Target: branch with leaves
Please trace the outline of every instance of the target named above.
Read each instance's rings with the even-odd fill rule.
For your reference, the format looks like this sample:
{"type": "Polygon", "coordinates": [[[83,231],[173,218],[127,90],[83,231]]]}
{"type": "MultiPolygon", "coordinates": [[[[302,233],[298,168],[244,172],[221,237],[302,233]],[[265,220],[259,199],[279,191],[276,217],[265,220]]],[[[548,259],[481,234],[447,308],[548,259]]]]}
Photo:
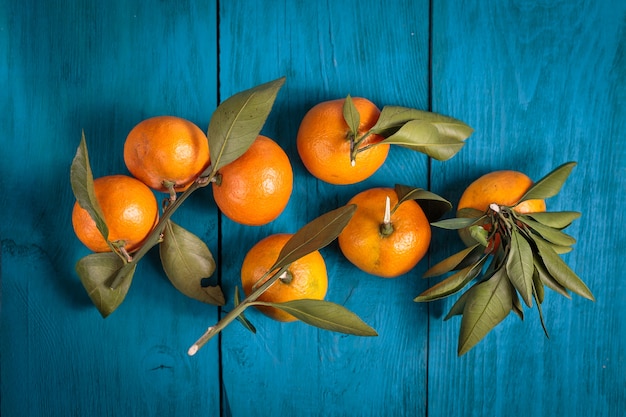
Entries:
{"type": "MultiPolygon", "coordinates": [[[[441,261],[425,272],[425,278],[449,274],[445,279],[431,287],[415,298],[415,302],[426,302],[444,298],[457,293],[474,281],[472,286],[458,298],[444,320],[457,315],[462,316],[458,345],[458,356],[465,354],[479,342],[512,311],[522,319],[524,315],[522,301],[529,308],[536,304],[544,332],[548,335],[541,308],[546,287],[568,298],[570,291],[590,300],[594,300],[592,293],[584,283],[559,256],[572,250],[575,239],[562,231],[579,217],[580,213],[571,211],[557,212],[518,213],[513,206],[501,206],[493,204],[483,213],[472,209],[466,210],[460,217],[434,222],[434,226],[451,230],[468,229],[477,243],[441,261]]],[[[560,166],[533,185],[516,205],[528,200],[549,198],[557,195],[574,167],[574,161],[560,166]]]]}
{"type": "Polygon", "coordinates": [[[351,152],[351,160],[354,165],[357,154],[378,145],[396,145],[420,152],[437,160],[446,161],[458,153],[464,145],[467,138],[473,133],[473,129],[462,121],[436,113],[398,106],[384,106],[375,125],[365,133],[359,136],[360,115],[350,96],[347,96],[343,107],[343,116],[350,130],[351,152]],[[384,137],[382,141],[376,142],[360,147],[361,143],[371,135],[378,135],[384,137]]]}
{"type": "MultiPolygon", "coordinates": [[[[196,236],[170,220],[173,214],[193,192],[211,183],[221,167],[235,160],[247,150],[260,132],[270,112],[278,92],[285,81],[284,77],[234,95],[220,104],[212,116],[208,129],[208,134],[211,162],[209,166],[194,182],[189,188],[178,196],[170,195],[166,201],[158,223],[141,248],[131,255],[109,241],[112,252],[91,254],[77,261],[76,270],[91,299],[103,317],[110,315],[123,301],[129,289],[138,263],[154,246],[158,245],[164,271],[174,287],[187,296],[209,304],[224,305],[225,301],[222,291],[218,286],[201,286],[202,280],[211,276],[215,269],[215,261],[206,244],[196,236]]],[[[103,237],[108,241],[108,229],[105,223],[93,189],[93,176],[90,165],[84,132],[81,141],[71,166],[70,177],[73,192],[80,206],[88,211],[103,237]]]]}

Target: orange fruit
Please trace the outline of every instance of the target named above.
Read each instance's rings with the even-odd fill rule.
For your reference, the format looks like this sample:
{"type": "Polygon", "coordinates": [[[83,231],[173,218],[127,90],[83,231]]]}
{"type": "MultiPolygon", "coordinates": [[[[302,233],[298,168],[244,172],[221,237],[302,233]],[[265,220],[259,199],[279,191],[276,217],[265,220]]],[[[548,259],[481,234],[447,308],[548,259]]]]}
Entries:
{"type": "MultiPolygon", "coordinates": [[[[349,135],[350,129],[343,116],[343,106],[346,99],[339,99],[319,103],[308,111],[301,122],[297,135],[297,150],[306,169],[315,177],[331,184],[353,184],[364,180],[369,177],[381,167],[386,160],[389,150],[389,145],[385,144],[376,145],[364,151],[357,153],[353,165],[351,161],[351,145],[349,135]]],[[[357,139],[374,126],[380,116],[380,110],[370,101],[364,98],[354,97],[352,100],[360,116],[357,139]]],[[[359,144],[358,149],[382,141],[384,137],[377,135],[370,135],[359,144]]]]}
{"type": "Polygon", "coordinates": [[[142,121],[131,130],[126,139],[124,146],[124,160],[128,169],[132,175],[153,189],[162,192],[169,192],[168,184],[172,184],[174,191],[184,191],[208,166],[210,162],[210,157],[207,137],[199,127],[187,120],[173,116],[157,116],[142,121]]]}
{"type": "Polygon", "coordinates": [[[357,208],[351,220],[338,237],[338,244],[343,254],[349,261],[360,269],[370,274],[387,278],[397,277],[410,271],[424,256],[429,248],[431,237],[431,230],[429,222],[420,206],[413,200],[403,201],[391,215],[389,226],[385,226],[384,222],[387,196],[392,209],[397,204],[398,198],[394,188],[372,188],[358,194],[351,199],[348,204],[356,204],[357,208]]]}
{"type": "MultiPolygon", "coordinates": [[[[492,203],[502,206],[512,207],[517,212],[521,214],[546,211],[545,201],[541,199],[527,200],[517,205],[517,203],[534,183],[525,173],[511,170],[501,170],[488,173],[473,181],[464,191],[459,201],[457,211],[458,216],[468,215],[459,211],[465,208],[471,208],[484,214],[492,203]]],[[[471,236],[468,229],[460,229],[459,233],[464,243],[469,247],[477,242],[471,236]]],[[[492,238],[498,241],[489,243],[493,248],[497,249],[500,238],[496,233],[492,238]]]]}
{"type": "MultiPolygon", "coordinates": [[[[102,211],[103,219],[109,230],[108,240],[112,242],[125,241],[124,247],[129,253],[138,249],[156,225],[159,218],[159,206],[153,193],[145,184],[134,178],[123,175],[112,175],[94,179],[94,186],[95,196],[102,211]]],[[[75,233],[79,240],[93,252],[107,252],[111,250],[88,212],[75,202],[72,213],[72,222],[75,233]]]]}
{"type": "Polygon", "coordinates": [[[282,148],[275,142],[267,137],[259,135],[245,153],[237,159],[221,168],[212,187],[215,201],[220,210],[230,219],[240,224],[257,226],[266,224],[277,218],[283,211],[287,205],[292,192],[293,184],[293,173],[289,158],[282,148]]]}
{"type": "MultiPolygon", "coordinates": [[[[257,300],[267,302],[280,303],[302,299],[312,299],[321,300],[325,297],[328,286],[328,280],[325,262],[319,251],[315,251],[295,261],[289,266],[285,278],[280,278],[263,293],[257,300]]],[[[245,256],[241,269],[242,288],[247,298],[258,286],[263,284],[268,278],[258,282],[267,271],[273,266],[286,242],[291,238],[292,234],[273,234],[263,239],[254,245],[245,256]]],[[[264,306],[255,306],[266,315],[276,320],[285,322],[297,320],[291,315],[274,307],[264,306]]]]}

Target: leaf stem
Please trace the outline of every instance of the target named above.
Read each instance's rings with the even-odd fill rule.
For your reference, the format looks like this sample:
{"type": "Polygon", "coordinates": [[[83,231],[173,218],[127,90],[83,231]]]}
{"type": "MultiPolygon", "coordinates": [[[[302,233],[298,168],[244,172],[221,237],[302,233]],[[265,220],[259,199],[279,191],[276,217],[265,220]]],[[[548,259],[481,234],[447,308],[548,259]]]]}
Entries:
{"type": "MultiPolygon", "coordinates": [[[[240,315],[248,307],[256,300],[287,271],[289,265],[287,265],[282,267],[252,293],[242,301],[216,324],[214,326],[210,326],[202,336],[189,348],[188,353],[189,356],[193,356],[212,338],[220,332],[240,315]]],[[[272,272],[268,270],[261,279],[263,279],[272,272]]]]}

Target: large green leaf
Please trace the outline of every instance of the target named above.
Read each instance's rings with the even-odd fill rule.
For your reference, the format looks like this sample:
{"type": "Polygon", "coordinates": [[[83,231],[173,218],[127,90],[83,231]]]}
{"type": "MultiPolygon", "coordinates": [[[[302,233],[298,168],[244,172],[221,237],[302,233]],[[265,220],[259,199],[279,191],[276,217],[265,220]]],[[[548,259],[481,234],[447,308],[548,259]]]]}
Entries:
{"type": "Polygon", "coordinates": [[[595,301],[595,298],[589,289],[585,284],[571,269],[552,248],[543,241],[531,235],[535,243],[544,265],[549,274],[560,284],[567,289],[581,296],[590,300],[595,301]]]}
{"type": "Polygon", "coordinates": [[[396,145],[408,148],[425,154],[437,160],[445,161],[451,158],[458,153],[465,143],[455,137],[441,133],[434,124],[426,121],[416,120],[411,120],[405,124],[396,132],[379,143],[385,143],[391,145],[396,145]]]}
{"type": "Polygon", "coordinates": [[[108,228],[104,220],[104,217],[95,195],[92,170],[91,170],[86,142],[84,132],[82,132],[81,141],[72,162],[70,170],[70,177],[71,187],[75,197],[80,207],[87,211],[93,220],[104,239],[108,241],[108,228]]]}
{"type": "Polygon", "coordinates": [[[361,320],[357,315],[340,305],[323,300],[303,299],[280,303],[275,303],[255,301],[250,304],[274,307],[284,311],[292,315],[303,322],[322,329],[343,333],[361,336],[377,336],[377,332],[371,327],[361,320]]]}
{"type": "Polygon", "coordinates": [[[560,190],[576,164],[575,162],[569,162],[560,166],[535,183],[524,195],[519,202],[534,199],[546,199],[554,196],[559,193],[560,190]]]}
{"type": "Polygon", "coordinates": [[[116,254],[109,251],[104,253],[94,253],[80,259],[77,263],[75,268],[78,275],[90,298],[104,319],[111,314],[123,301],[130,287],[136,267],[135,263],[127,264],[116,254]],[[110,286],[111,280],[120,273],[122,273],[120,284],[113,290],[110,286]]]}
{"type": "Polygon", "coordinates": [[[285,77],[278,79],[255,87],[236,94],[227,99],[219,105],[211,118],[207,133],[209,144],[212,171],[214,175],[220,168],[237,159],[246,151],[258,136],[271,110],[279,90],[285,82],[285,77]]]}
{"type": "Polygon", "coordinates": [[[460,141],[462,141],[469,137],[473,132],[472,128],[459,120],[439,114],[400,106],[384,106],[377,122],[370,131],[377,134],[387,137],[396,132],[406,123],[413,120],[428,122],[439,126],[437,129],[442,131],[443,133],[460,141]]]}
{"type": "Polygon", "coordinates": [[[470,247],[466,248],[455,254],[441,261],[430,268],[424,273],[423,277],[428,278],[441,275],[454,270],[459,269],[474,263],[480,259],[481,255],[484,251],[482,245],[477,244],[470,247]]]}
{"type": "Polygon", "coordinates": [[[270,268],[270,271],[284,267],[306,255],[322,248],[331,243],[338,236],[348,223],[352,217],[356,209],[356,205],[352,204],[343,206],[323,214],[298,230],[287,242],[279,254],[278,258],[274,265],[270,268]]]}
{"type": "Polygon", "coordinates": [[[449,218],[451,219],[446,219],[431,223],[432,226],[450,230],[457,230],[464,229],[476,223],[480,219],[474,218],[449,218]]]}
{"type": "Polygon", "coordinates": [[[533,276],[534,270],[532,249],[530,245],[519,232],[513,229],[510,238],[510,247],[508,256],[506,258],[506,272],[509,279],[528,307],[532,307],[533,283],[533,276]]]}
{"type": "Polygon", "coordinates": [[[421,294],[414,299],[415,302],[424,302],[431,301],[443,298],[458,292],[478,276],[486,259],[486,255],[477,263],[466,267],[453,274],[447,278],[421,293],[421,294]]]}
{"type": "Polygon", "coordinates": [[[202,286],[202,280],[209,277],[214,273],[216,266],[213,256],[205,243],[192,233],[169,220],[167,220],[163,233],[163,239],[159,247],[160,256],[163,268],[172,285],[179,291],[189,297],[213,305],[225,305],[225,298],[219,286],[202,286]]]}
{"type": "Polygon", "coordinates": [[[543,288],[541,282],[538,280],[533,280],[533,295],[536,301],[538,313],[542,327],[547,338],[549,338],[549,334],[547,328],[544,318],[541,303],[542,305],[543,293],[543,288]],[[541,288],[541,290],[538,289],[541,288]]]}
{"type": "Polygon", "coordinates": [[[512,309],[512,304],[513,290],[506,276],[505,270],[501,268],[489,279],[471,288],[463,310],[458,347],[458,355],[460,356],[466,353],[488,334],[495,326],[505,319],[512,309]]]}
{"type": "MultiPolygon", "coordinates": [[[[451,308],[448,313],[444,318],[444,322],[455,316],[463,314],[463,310],[471,292],[472,287],[467,291],[462,294],[456,301],[451,308]]],[[[477,282],[474,286],[479,284],[477,282]]]]}
{"type": "Polygon", "coordinates": [[[429,191],[419,188],[399,184],[395,184],[395,191],[398,197],[398,202],[392,211],[392,214],[399,205],[408,200],[414,200],[420,205],[430,223],[438,219],[448,211],[452,209],[452,205],[450,202],[438,195],[429,191]]]}
{"type": "Polygon", "coordinates": [[[558,212],[541,212],[529,213],[524,216],[530,217],[536,221],[546,226],[558,229],[563,229],[570,225],[572,222],[581,216],[581,212],[569,211],[562,211],[558,212]]]}
{"type": "Polygon", "coordinates": [[[551,243],[560,246],[570,246],[576,243],[576,240],[571,236],[565,233],[560,230],[543,224],[531,219],[530,217],[520,216],[519,219],[522,222],[527,225],[535,232],[551,243]]]}
{"type": "Polygon", "coordinates": [[[571,297],[566,288],[564,287],[553,278],[547,270],[541,258],[538,254],[534,254],[533,260],[536,274],[541,282],[550,289],[560,294],[569,299],[571,297]]]}

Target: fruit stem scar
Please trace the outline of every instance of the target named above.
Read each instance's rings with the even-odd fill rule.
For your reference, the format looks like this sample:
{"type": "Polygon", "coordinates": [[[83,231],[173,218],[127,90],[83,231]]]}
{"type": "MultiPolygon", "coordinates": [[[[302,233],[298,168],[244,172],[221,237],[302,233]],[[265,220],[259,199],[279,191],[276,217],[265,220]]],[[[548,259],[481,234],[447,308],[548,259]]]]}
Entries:
{"type": "Polygon", "coordinates": [[[293,279],[293,275],[287,270],[285,270],[279,277],[279,279],[282,283],[289,284],[293,279]]]}

